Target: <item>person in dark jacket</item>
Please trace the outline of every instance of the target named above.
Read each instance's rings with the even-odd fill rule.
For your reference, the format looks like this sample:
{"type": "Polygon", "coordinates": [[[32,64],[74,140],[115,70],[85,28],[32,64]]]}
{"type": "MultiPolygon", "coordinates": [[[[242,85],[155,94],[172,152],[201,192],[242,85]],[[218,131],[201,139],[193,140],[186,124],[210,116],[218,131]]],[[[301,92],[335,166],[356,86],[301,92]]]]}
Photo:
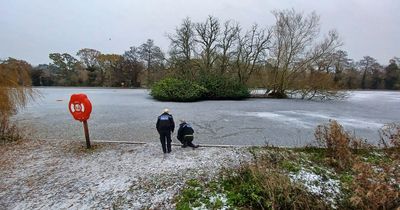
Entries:
{"type": "Polygon", "coordinates": [[[194,131],[191,125],[186,122],[185,120],[181,120],[181,124],[179,126],[177,137],[178,140],[183,144],[182,147],[184,148],[188,146],[194,148],[192,149],[199,147],[198,145],[194,145],[192,142],[194,138],[193,134],[194,132],[194,131]]]}
{"type": "Polygon", "coordinates": [[[170,153],[171,151],[171,135],[174,131],[175,125],[172,115],[169,114],[169,110],[168,109],[164,109],[164,111],[158,118],[156,125],[157,130],[160,136],[160,140],[162,145],[162,149],[164,153],[170,153]]]}

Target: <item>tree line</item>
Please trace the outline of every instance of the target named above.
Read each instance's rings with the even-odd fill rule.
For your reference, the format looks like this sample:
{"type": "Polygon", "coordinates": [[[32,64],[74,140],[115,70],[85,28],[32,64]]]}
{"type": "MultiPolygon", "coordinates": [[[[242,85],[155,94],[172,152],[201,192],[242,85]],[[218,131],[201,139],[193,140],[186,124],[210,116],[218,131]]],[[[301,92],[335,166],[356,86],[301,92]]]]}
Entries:
{"type": "Polygon", "coordinates": [[[94,49],[85,48],[78,51],[75,56],[65,53],[51,53],[48,57],[53,61],[49,64],[42,64],[32,68],[32,79],[33,85],[42,86],[50,86],[54,85],[65,86],[89,86],[112,87],[141,87],[143,82],[146,84],[152,83],[153,77],[153,72],[162,72],[165,68],[165,55],[159,47],[154,45],[154,41],[150,39],[138,47],[131,47],[121,55],[117,54],[106,54],[94,49]],[[140,78],[143,73],[147,74],[147,78],[140,78]],[[149,74],[146,72],[152,72],[149,74]]]}
{"type": "Polygon", "coordinates": [[[400,89],[400,71],[398,66],[400,59],[395,57],[386,65],[379,64],[375,58],[367,56],[358,61],[349,58],[347,52],[341,49],[342,43],[337,32],[333,30],[324,35],[320,35],[320,17],[314,12],[308,14],[300,13],[292,9],[271,12],[275,18],[274,24],[262,27],[256,24],[247,29],[237,22],[230,20],[223,22],[212,16],[201,22],[194,22],[189,18],[184,19],[168,37],[170,41],[169,52],[165,52],[150,39],[138,47],[133,46],[121,54],[104,54],[98,50],[85,48],[80,50],[74,55],[66,53],[50,53],[51,63],[31,67],[32,84],[39,86],[90,86],[113,87],[137,87],[148,86],[165,77],[171,76],[187,79],[195,78],[201,75],[218,75],[233,78],[249,87],[266,88],[270,94],[278,97],[291,93],[300,94],[304,97],[310,97],[314,95],[340,89],[400,89]]]}

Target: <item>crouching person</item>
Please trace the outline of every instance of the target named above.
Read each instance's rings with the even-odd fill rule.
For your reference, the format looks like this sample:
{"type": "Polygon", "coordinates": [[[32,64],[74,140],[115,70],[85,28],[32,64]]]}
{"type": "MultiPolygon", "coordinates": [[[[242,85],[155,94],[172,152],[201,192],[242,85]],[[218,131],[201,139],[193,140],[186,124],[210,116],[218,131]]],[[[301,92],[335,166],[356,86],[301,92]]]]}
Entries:
{"type": "Polygon", "coordinates": [[[194,140],[194,135],[193,137],[194,131],[191,125],[189,124],[184,120],[180,120],[181,121],[181,125],[180,123],[177,136],[177,138],[183,145],[181,146],[184,148],[188,146],[193,148],[198,148],[199,146],[200,145],[195,145],[191,142],[194,140]]]}

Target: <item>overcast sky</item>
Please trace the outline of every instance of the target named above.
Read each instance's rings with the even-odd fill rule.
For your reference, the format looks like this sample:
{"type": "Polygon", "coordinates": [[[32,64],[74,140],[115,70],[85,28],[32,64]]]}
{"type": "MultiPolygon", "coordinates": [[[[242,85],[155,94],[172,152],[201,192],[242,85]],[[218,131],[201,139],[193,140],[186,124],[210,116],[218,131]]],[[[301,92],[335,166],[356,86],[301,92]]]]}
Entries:
{"type": "Polygon", "coordinates": [[[170,44],[166,37],[166,33],[172,33],[185,17],[189,17],[194,21],[204,21],[209,14],[215,16],[222,21],[232,19],[237,21],[246,28],[255,22],[264,27],[274,24],[274,18],[270,11],[278,9],[293,9],[306,13],[316,11],[321,17],[322,32],[326,32],[330,29],[337,29],[344,43],[343,49],[349,52],[349,57],[359,61],[364,55],[369,55],[377,59],[382,64],[386,65],[389,59],[395,56],[400,57],[400,0],[251,0],[104,0],[0,0],[0,58],[12,57],[25,60],[35,65],[42,63],[49,63],[48,54],[54,52],[66,52],[74,56],[79,49],[86,48],[93,48],[105,53],[114,53],[121,54],[132,46],[138,46],[149,38],[154,39],[156,44],[166,52],[170,44]]]}

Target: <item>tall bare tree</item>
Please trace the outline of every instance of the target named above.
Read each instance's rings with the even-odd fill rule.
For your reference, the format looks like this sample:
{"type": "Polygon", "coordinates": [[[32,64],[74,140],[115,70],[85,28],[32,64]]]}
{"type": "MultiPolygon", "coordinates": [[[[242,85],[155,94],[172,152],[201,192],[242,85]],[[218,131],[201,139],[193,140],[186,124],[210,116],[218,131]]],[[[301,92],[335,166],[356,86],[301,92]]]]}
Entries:
{"type": "Polygon", "coordinates": [[[219,43],[218,45],[220,49],[219,64],[219,73],[222,74],[226,73],[230,64],[231,59],[234,57],[235,50],[241,29],[238,23],[234,23],[233,21],[226,21],[224,24],[222,34],[219,39],[219,43]]]}
{"type": "Polygon", "coordinates": [[[259,29],[258,25],[253,25],[252,29],[247,32],[243,35],[239,34],[238,39],[237,48],[235,58],[235,68],[237,75],[237,77],[241,83],[246,83],[249,78],[254,72],[262,67],[266,63],[267,55],[267,51],[270,46],[272,34],[272,31],[268,29],[259,29]]]}
{"type": "Polygon", "coordinates": [[[140,57],[145,63],[147,71],[147,83],[148,85],[152,83],[152,81],[151,76],[152,72],[163,66],[165,56],[164,54],[158,46],[154,45],[154,41],[152,39],[148,39],[146,42],[141,45],[138,49],[138,53],[140,57]]]}
{"type": "Polygon", "coordinates": [[[277,96],[285,97],[286,93],[284,92],[289,88],[293,88],[295,87],[290,87],[298,75],[306,72],[310,66],[315,66],[321,58],[331,54],[341,45],[337,33],[334,31],[330,31],[327,37],[318,43],[319,37],[319,16],[314,12],[306,16],[302,13],[298,13],[294,9],[290,10],[273,11],[276,21],[273,30],[273,43],[271,53],[272,58],[270,60],[274,70],[272,87],[273,89],[273,93],[277,96]]]}
{"type": "Polygon", "coordinates": [[[196,33],[197,35],[195,41],[199,44],[201,52],[199,53],[201,57],[202,62],[200,68],[204,72],[212,72],[213,65],[217,58],[217,51],[218,37],[220,33],[220,24],[218,19],[210,15],[205,22],[201,23],[196,23],[195,26],[196,33]]]}
{"type": "Polygon", "coordinates": [[[175,34],[169,34],[168,36],[171,42],[171,49],[169,53],[170,55],[170,60],[173,66],[176,66],[179,70],[181,74],[186,75],[193,74],[191,62],[192,57],[194,53],[195,39],[195,33],[194,24],[189,18],[185,18],[179,28],[175,28],[175,34]]]}

